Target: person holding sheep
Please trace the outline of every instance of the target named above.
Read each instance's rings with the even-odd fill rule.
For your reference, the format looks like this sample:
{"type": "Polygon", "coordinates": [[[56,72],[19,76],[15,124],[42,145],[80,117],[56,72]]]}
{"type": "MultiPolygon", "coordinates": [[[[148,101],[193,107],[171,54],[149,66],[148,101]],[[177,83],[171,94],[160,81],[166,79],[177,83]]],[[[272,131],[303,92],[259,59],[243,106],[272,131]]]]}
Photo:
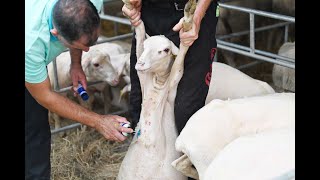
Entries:
{"type": "Polygon", "coordinates": [[[133,129],[120,126],[121,122],[128,123],[126,118],[115,115],[101,115],[86,109],[55,92],[51,88],[46,67],[53,59],[65,50],[69,48],[72,61],[70,71],[73,83],[73,87],[76,88],[79,82],[87,89],[86,78],[81,66],[81,59],[82,51],[89,51],[90,46],[95,44],[99,36],[100,18],[97,10],[101,9],[103,1],[100,0],[27,0],[25,8],[25,180],[50,179],[50,173],[51,167],[50,162],[51,136],[48,118],[48,110],[96,129],[99,132],[107,139],[115,141],[122,141],[126,139],[120,132],[132,133],[133,129]]]}
{"type": "MultiPolygon", "coordinates": [[[[190,46],[185,58],[184,70],[184,74],[179,83],[175,100],[174,110],[175,114],[175,123],[179,134],[190,117],[199,109],[204,106],[206,97],[208,92],[211,75],[211,66],[216,50],[217,45],[215,35],[218,18],[218,4],[217,0],[199,0],[194,14],[192,30],[185,32],[182,31],[182,21],[184,7],[188,0],[129,0],[132,5],[132,9],[129,9],[125,4],[122,8],[123,14],[130,19],[131,24],[135,26],[139,25],[142,19],[145,26],[146,32],[149,36],[158,35],[163,35],[172,41],[178,48],[180,42],[186,46],[190,46]]],[[[136,41],[134,37],[132,43],[130,62],[131,66],[131,75],[130,113],[132,120],[132,127],[135,127],[138,122],[140,117],[142,97],[140,84],[135,66],[137,61],[136,54],[136,41]]]]}

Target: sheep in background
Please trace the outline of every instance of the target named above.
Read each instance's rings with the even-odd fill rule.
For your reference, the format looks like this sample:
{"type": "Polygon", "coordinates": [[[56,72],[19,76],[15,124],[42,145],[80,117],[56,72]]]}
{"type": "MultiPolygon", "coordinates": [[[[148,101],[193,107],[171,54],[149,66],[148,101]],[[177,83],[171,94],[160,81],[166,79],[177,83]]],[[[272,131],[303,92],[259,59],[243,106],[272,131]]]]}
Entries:
{"type": "Polygon", "coordinates": [[[111,63],[117,72],[119,76],[119,83],[115,86],[111,86],[104,82],[105,86],[105,90],[104,88],[105,94],[105,102],[110,102],[110,106],[105,104],[104,108],[105,106],[104,112],[106,113],[110,111],[111,106],[123,110],[128,110],[129,100],[128,98],[123,98],[126,94],[130,93],[131,82],[130,81],[130,53],[124,53],[126,54],[121,54],[110,56],[111,63]]]}
{"type": "Polygon", "coordinates": [[[112,57],[112,62],[116,61],[120,61],[124,62],[121,67],[122,67],[122,71],[120,72],[120,76],[123,81],[123,83],[117,87],[119,87],[119,96],[115,96],[114,95],[115,99],[113,102],[117,102],[115,101],[118,100],[120,106],[125,107],[127,110],[128,108],[127,104],[128,105],[129,104],[128,95],[130,93],[131,89],[130,70],[130,53],[126,53],[128,54],[123,54],[115,56],[112,57]],[[124,98],[125,95],[128,98],[124,98]],[[115,98],[117,97],[119,97],[120,98],[115,98]]]}
{"type": "Polygon", "coordinates": [[[131,44],[123,42],[107,42],[98,44],[91,47],[90,50],[97,50],[101,51],[104,55],[109,56],[112,65],[117,72],[119,77],[119,81],[117,85],[113,85],[107,82],[103,82],[98,85],[94,85],[93,87],[90,87],[93,91],[100,92],[100,97],[98,96],[102,101],[104,109],[104,114],[110,113],[111,107],[117,108],[123,110],[128,110],[128,106],[129,102],[127,98],[123,98],[124,95],[130,92],[130,71],[127,69],[130,64],[130,53],[126,52],[129,51],[131,44]]]}
{"type": "MultiPolygon", "coordinates": [[[[272,72],[272,77],[274,85],[280,90],[278,91],[284,91],[284,90],[288,91],[295,92],[295,69],[290,68],[276,64],[274,64],[272,72]]],[[[290,58],[295,59],[295,42],[286,42],[288,43],[284,43],[280,48],[278,52],[278,55],[290,58]]]]}
{"type": "Polygon", "coordinates": [[[217,62],[213,62],[212,65],[211,79],[208,94],[206,99],[205,104],[207,104],[214,99],[220,99],[224,100],[229,99],[239,98],[247,96],[253,96],[265,94],[270,94],[275,93],[274,89],[267,83],[251,77],[237,69],[225,64],[217,62]]]}
{"type": "MultiPolygon", "coordinates": [[[[83,70],[87,78],[88,83],[89,82],[103,81],[113,86],[117,85],[119,82],[119,76],[117,72],[110,62],[110,57],[104,54],[96,49],[94,49],[87,52],[83,53],[81,62],[83,70]]],[[[72,82],[69,71],[70,69],[71,60],[69,52],[65,52],[61,54],[56,58],[58,82],[60,88],[64,88],[72,85],[72,82]]],[[[79,98],[79,103],[83,106],[91,110],[92,110],[92,104],[94,100],[94,96],[93,96],[92,92],[97,90],[101,92],[103,90],[104,86],[100,84],[97,84],[92,86],[88,86],[87,91],[89,95],[89,99],[85,102],[79,98]]],[[[53,63],[48,64],[48,75],[50,79],[52,89],[55,83],[54,82],[53,63]]],[[[60,119],[58,115],[54,115],[49,112],[49,116],[54,119],[55,125],[55,129],[61,127],[60,123],[60,119]]],[[[67,91],[61,94],[67,97],[67,91]]]]}

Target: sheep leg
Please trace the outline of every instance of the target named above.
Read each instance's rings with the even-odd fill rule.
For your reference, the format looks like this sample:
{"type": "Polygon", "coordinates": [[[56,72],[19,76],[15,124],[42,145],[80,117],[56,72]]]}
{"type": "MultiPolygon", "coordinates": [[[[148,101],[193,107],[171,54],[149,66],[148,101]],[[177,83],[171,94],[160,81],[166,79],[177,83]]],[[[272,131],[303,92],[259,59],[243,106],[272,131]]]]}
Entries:
{"type": "Polygon", "coordinates": [[[89,91],[87,88],[87,92],[89,96],[89,97],[87,101],[82,100],[80,96],[78,95],[77,97],[80,104],[82,106],[89,110],[93,110],[93,108],[94,94],[90,92],[89,91]]]}
{"type": "Polygon", "coordinates": [[[197,170],[191,165],[193,165],[192,163],[186,154],[184,154],[184,155],[180,157],[171,163],[171,164],[173,167],[184,175],[188,177],[190,177],[194,179],[199,179],[199,176],[197,170]]]}
{"type": "MultiPolygon", "coordinates": [[[[136,28],[135,26],[136,40],[136,52],[137,58],[138,60],[141,55],[143,51],[143,41],[144,41],[146,36],[145,27],[143,22],[141,22],[136,28]]],[[[132,9],[132,3],[131,5],[130,0],[122,0],[127,8],[130,9],[132,9]]]]}
{"type": "Polygon", "coordinates": [[[196,0],[189,0],[187,4],[185,5],[184,12],[184,16],[183,29],[185,32],[189,31],[192,27],[193,18],[195,9],[196,9],[196,4],[197,6],[196,0]]]}
{"type": "Polygon", "coordinates": [[[135,35],[136,41],[136,53],[137,59],[139,59],[143,51],[143,43],[145,39],[146,32],[145,31],[144,23],[142,21],[135,29],[136,37],[135,35]]]}
{"type": "MultiPolygon", "coordinates": [[[[136,56],[137,60],[139,59],[143,51],[143,43],[146,37],[145,27],[143,22],[141,19],[141,23],[136,27],[135,26],[136,49],[136,56]]],[[[140,82],[141,89],[145,88],[144,87],[144,83],[142,79],[144,79],[143,75],[142,74],[138,72],[138,75],[140,82]]],[[[130,0],[122,0],[127,7],[128,9],[132,9],[132,4],[131,6],[130,0]]]]}
{"type": "Polygon", "coordinates": [[[49,111],[48,115],[49,119],[49,122],[52,122],[54,125],[54,129],[62,128],[61,127],[60,118],[57,114],[50,111],[49,111]]]}
{"type": "MultiPolygon", "coordinates": [[[[61,128],[61,117],[57,114],[50,111],[49,112],[49,121],[54,122],[54,130],[56,130],[60,128],[61,128]]],[[[64,131],[63,131],[59,133],[59,137],[64,137],[66,136],[66,132],[64,131]]]]}
{"type": "MultiPolygon", "coordinates": [[[[182,77],[184,69],[184,62],[185,56],[189,48],[180,43],[179,53],[178,54],[172,67],[172,68],[169,79],[170,83],[170,89],[174,88],[173,89],[177,86],[179,82],[182,77]]],[[[192,28],[194,12],[196,8],[197,2],[196,4],[196,0],[189,0],[185,6],[184,11],[184,18],[182,26],[183,26],[183,29],[185,32],[188,31],[192,28]]]]}
{"type": "Polygon", "coordinates": [[[108,85],[106,85],[103,89],[101,93],[102,93],[102,95],[104,102],[103,100],[104,104],[104,113],[106,114],[110,113],[111,105],[111,93],[110,95],[111,91],[110,88],[112,88],[108,85]]]}
{"type": "Polygon", "coordinates": [[[60,118],[57,114],[53,113],[52,114],[53,118],[54,116],[53,120],[54,118],[55,127],[53,128],[57,129],[61,128],[61,125],[60,118]]]}
{"type": "Polygon", "coordinates": [[[132,8],[132,4],[131,6],[130,0],[122,0],[123,2],[127,7],[127,8],[131,10],[132,8]]]}
{"type": "MultiPolygon", "coordinates": [[[[87,91],[87,92],[89,96],[89,99],[87,101],[83,101],[80,96],[77,96],[79,101],[80,105],[86,108],[87,109],[92,111],[93,110],[94,94],[95,93],[91,92],[88,88],[87,91]]],[[[84,132],[87,128],[87,126],[86,125],[82,125],[81,127],[84,132]]]]}

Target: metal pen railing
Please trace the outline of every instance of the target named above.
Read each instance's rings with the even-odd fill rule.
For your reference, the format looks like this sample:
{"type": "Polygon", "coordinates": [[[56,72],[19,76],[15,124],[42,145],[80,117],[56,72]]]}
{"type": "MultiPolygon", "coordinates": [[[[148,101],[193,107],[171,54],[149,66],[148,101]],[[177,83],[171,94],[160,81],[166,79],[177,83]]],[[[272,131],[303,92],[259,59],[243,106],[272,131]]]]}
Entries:
{"type": "MultiPolygon", "coordinates": [[[[290,68],[295,69],[295,59],[284,57],[270,52],[259,50],[255,48],[255,33],[258,32],[285,26],[284,41],[287,42],[289,29],[288,26],[293,23],[295,23],[295,18],[293,17],[263,11],[242,7],[236,6],[220,3],[219,7],[249,13],[249,17],[250,27],[249,31],[238,32],[222,36],[217,36],[217,47],[222,49],[246,56],[256,59],[261,60],[250,63],[237,67],[238,69],[242,69],[254,66],[264,61],[285,66],[290,68]],[[275,19],[286,21],[286,22],[255,28],[255,15],[263,16],[275,19]],[[225,41],[226,39],[238,36],[246,35],[249,34],[250,43],[249,47],[225,41]]],[[[125,18],[118,17],[105,14],[102,7],[100,15],[101,19],[104,20],[113,21],[114,23],[118,23],[127,25],[131,25],[129,19],[125,18]]],[[[53,61],[54,75],[54,90],[58,92],[64,92],[71,89],[71,86],[61,89],[58,84],[57,70],[55,61],[53,61]]],[[[132,37],[133,33],[129,33],[127,34],[119,35],[101,40],[96,43],[98,44],[108,42],[116,40],[120,40],[132,37]]],[[[117,0],[105,0],[104,3],[113,2],[117,0]]],[[[93,82],[87,85],[91,85],[99,83],[101,82],[93,82]]],[[[117,27],[113,30],[117,31],[117,27]]],[[[79,127],[79,125],[71,127],[79,127]]],[[[54,130],[59,132],[61,130],[54,130]]],[[[216,57],[214,61],[217,61],[216,57]]]]}
{"type": "MultiPolygon", "coordinates": [[[[230,34],[223,36],[217,37],[217,47],[222,49],[243,55],[254,58],[260,60],[277,64],[291,68],[295,70],[295,59],[285,57],[272,53],[265,51],[255,49],[255,33],[258,32],[271,29],[280,27],[285,25],[284,41],[287,42],[288,38],[288,26],[293,23],[295,23],[295,18],[289,16],[258,10],[242,7],[220,3],[219,6],[223,8],[240,11],[245,13],[249,13],[249,21],[250,27],[249,31],[238,32],[230,34]],[[285,23],[280,23],[259,28],[255,29],[255,15],[257,15],[275,19],[279,20],[286,21],[285,23]],[[248,47],[237,44],[224,41],[224,39],[244,35],[246,35],[249,34],[250,45],[248,47]]],[[[250,67],[259,63],[260,62],[253,62],[243,66],[237,68],[240,69],[250,67]]]]}

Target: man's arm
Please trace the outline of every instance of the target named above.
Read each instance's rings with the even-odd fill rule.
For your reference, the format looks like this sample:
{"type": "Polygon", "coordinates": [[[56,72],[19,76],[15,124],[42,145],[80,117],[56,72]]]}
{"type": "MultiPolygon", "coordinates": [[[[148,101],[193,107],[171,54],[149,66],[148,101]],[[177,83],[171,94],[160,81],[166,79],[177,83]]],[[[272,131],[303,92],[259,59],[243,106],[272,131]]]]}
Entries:
{"type": "Polygon", "coordinates": [[[197,2],[197,6],[194,13],[194,17],[193,19],[196,24],[200,27],[201,22],[210,4],[212,0],[200,0],[197,2]]]}
{"type": "Polygon", "coordinates": [[[108,139],[118,141],[122,141],[126,138],[118,132],[120,131],[132,133],[132,129],[124,128],[119,125],[120,122],[124,122],[129,123],[126,119],[122,117],[114,115],[100,115],[94,112],[90,111],[83,107],[73,102],[67,98],[51,90],[50,81],[47,77],[43,82],[39,83],[31,83],[25,82],[26,87],[39,104],[46,108],[50,111],[58,114],[66,118],[77,121],[81,123],[89,126],[94,128],[100,132],[104,137],[108,139]]]}
{"type": "Polygon", "coordinates": [[[192,29],[187,32],[184,32],[181,30],[182,28],[183,17],[182,19],[180,19],[179,23],[174,26],[173,29],[175,31],[179,31],[180,40],[183,45],[188,47],[192,45],[194,41],[198,38],[201,22],[212,0],[200,0],[197,2],[197,6],[194,13],[192,29]]]}
{"type": "Polygon", "coordinates": [[[70,74],[73,85],[73,91],[76,92],[78,85],[79,80],[80,82],[84,88],[85,89],[87,89],[87,83],[85,74],[83,71],[81,63],[82,52],[83,51],[79,49],[69,48],[70,49],[69,54],[70,52],[71,61],[70,70],[70,74]]]}

